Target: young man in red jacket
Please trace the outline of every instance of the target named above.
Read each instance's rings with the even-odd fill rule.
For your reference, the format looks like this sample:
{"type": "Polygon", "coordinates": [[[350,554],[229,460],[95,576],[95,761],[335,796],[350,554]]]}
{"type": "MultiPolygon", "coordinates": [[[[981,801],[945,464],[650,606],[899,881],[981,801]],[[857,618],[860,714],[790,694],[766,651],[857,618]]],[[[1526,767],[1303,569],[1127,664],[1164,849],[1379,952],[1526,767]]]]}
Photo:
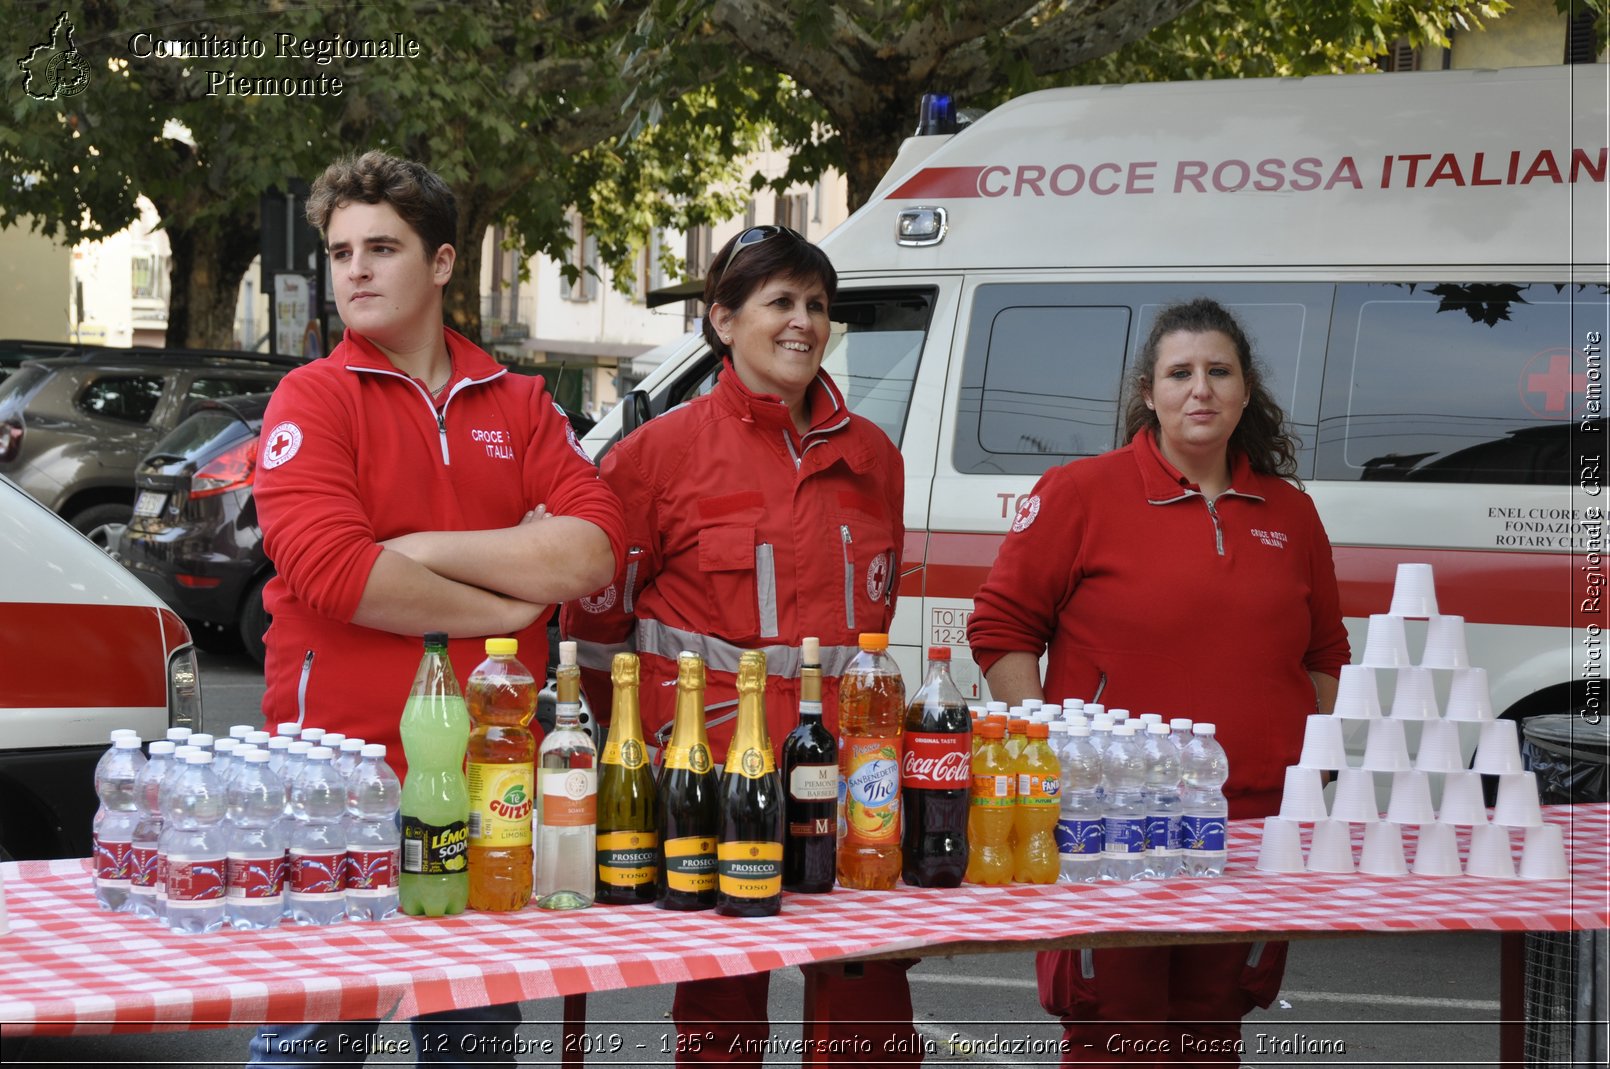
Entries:
{"type": "MultiPolygon", "coordinates": [[[[463,679],[482,658],[484,636],[516,635],[524,663],[541,679],[546,670],[546,620],[555,604],[595,591],[615,575],[624,549],[624,520],[617,496],[602,482],[540,378],[511,374],[474,343],[443,325],[443,292],[455,264],[456,205],[443,180],[421,165],[375,151],[333,164],[313,186],[307,214],[324,236],[345,337],[329,356],[290,372],[276,390],[266,413],[254,495],[276,575],[264,592],[272,622],[267,635],[265,718],[268,724],[296,720],[388,745],[388,760],[405,773],[397,725],[429,630],[448,632],[455,672],[463,679]]],[[[305,1064],[320,1039],[334,1058],[376,1027],[373,1021],[264,1027],[252,1044],[252,1064],[305,1064]]],[[[445,1020],[494,1040],[446,1046],[492,1052],[483,1060],[511,1065],[517,1004],[420,1018],[436,1036],[445,1020]]]]}

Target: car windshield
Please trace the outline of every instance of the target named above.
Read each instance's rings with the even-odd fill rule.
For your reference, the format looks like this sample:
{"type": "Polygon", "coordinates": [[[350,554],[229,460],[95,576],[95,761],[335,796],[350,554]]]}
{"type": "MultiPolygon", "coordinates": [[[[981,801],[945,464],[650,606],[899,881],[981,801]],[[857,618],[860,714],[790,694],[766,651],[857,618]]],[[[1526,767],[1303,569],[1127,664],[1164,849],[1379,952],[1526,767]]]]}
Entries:
{"type": "Polygon", "coordinates": [[[231,412],[223,409],[207,409],[196,413],[183,421],[158,443],[150,455],[177,459],[202,457],[214,453],[223,445],[249,433],[250,428],[231,412]]]}
{"type": "Polygon", "coordinates": [[[40,365],[24,365],[0,381],[0,412],[23,407],[36,386],[45,380],[49,374],[49,369],[40,365]]]}

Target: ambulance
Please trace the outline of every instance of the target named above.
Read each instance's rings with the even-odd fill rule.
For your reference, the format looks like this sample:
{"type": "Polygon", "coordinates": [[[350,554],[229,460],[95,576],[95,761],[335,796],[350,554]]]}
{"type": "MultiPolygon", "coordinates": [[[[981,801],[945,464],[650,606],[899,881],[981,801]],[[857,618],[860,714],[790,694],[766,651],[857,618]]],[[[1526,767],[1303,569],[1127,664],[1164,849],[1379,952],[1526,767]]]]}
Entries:
{"type": "MultiPolygon", "coordinates": [[[[1388,611],[1398,563],[1431,563],[1441,612],[1464,616],[1470,660],[1487,671],[1495,711],[1513,718],[1574,709],[1596,718],[1603,702],[1603,346],[1610,333],[1606,227],[1607,67],[1587,66],[1088,87],[1029,93],[954,132],[911,137],[869,201],[820,242],[841,275],[826,366],[856,409],[898,442],[906,463],[906,544],[891,643],[907,680],[920,679],[923,646],[949,645],[956,682],[976,702],[989,696],[965,641],[969,612],[1021,501],[1047,468],[1117,447],[1127,374],[1160,306],[1203,295],[1238,314],[1301,444],[1298,471],[1330,534],[1355,662],[1363,651],[1368,616],[1388,611]]],[[[585,439],[596,458],[626,429],[712,387],[717,362],[691,334],[585,439]]],[[[1410,623],[1412,652],[1426,625],[1410,623]]]]}

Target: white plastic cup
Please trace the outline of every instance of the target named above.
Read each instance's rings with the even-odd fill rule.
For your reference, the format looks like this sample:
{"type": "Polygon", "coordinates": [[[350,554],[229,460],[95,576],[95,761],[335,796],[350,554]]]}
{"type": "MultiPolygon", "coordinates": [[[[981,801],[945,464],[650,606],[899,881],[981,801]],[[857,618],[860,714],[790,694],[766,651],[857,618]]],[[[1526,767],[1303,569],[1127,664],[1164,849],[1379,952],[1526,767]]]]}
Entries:
{"type": "Polygon", "coordinates": [[[1377,808],[1374,789],[1374,773],[1361,769],[1344,768],[1339,771],[1336,790],[1330,809],[1331,820],[1353,823],[1374,823],[1381,818],[1377,808]]]}
{"type": "Polygon", "coordinates": [[[1512,878],[1516,876],[1508,829],[1494,824],[1485,824],[1473,828],[1470,850],[1466,865],[1466,873],[1473,876],[1496,878],[1512,878]]]}
{"type": "Polygon", "coordinates": [[[1391,615],[1407,618],[1426,618],[1437,615],[1438,611],[1434,586],[1432,566],[1426,563],[1399,563],[1397,568],[1393,595],[1389,611],[1391,615]]]}
{"type": "Polygon", "coordinates": [[[1300,825],[1296,822],[1278,817],[1270,817],[1265,820],[1256,867],[1259,871],[1271,873],[1302,873],[1305,869],[1301,840],[1300,825]]]}
{"type": "Polygon", "coordinates": [[[1366,665],[1346,665],[1341,667],[1337,695],[1333,715],[1343,719],[1378,719],[1382,716],[1374,670],[1366,665]]]}
{"type": "Polygon", "coordinates": [[[1366,826],[1358,868],[1360,872],[1373,875],[1402,875],[1408,871],[1402,840],[1400,824],[1388,822],[1376,822],[1366,826]]]}
{"type": "Polygon", "coordinates": [[[1369,771],[1392,772],[1410,770],[1413,766],[1408,753],[1403,721],[1382,719],[1370,722],[1362,768],[1369,771]]]}
{"type": "Polygon", "coordinates": [[[1415,857],[1412,868],[1413,874],[1432,876],[1456,876],[1461,874],[1457,840],[1454,826],[1440,821],[1420,826],[1416,842],[1415,857]]]}
{"type": "Polygon", "coordinates": [[[1463,616],[1454,615],[1438,615],[1429,618],[1425,645],[1420,664],[1423,668],[1452,669],[1463,669],[1471,667],[1466,645],[1463,616]]]}
{"type": "Polygon", "coordinates": [[[1442,801],[1437,820],[1445,824],[1479,826],[1487,823],[1487,815],[1483,797],[1480,774],[1471,770],[1447,774],[1444,778],[1442,801]]]}
{"type": "Polygon", "coordinates": [[[1501,826],[1515,828],[1534,828],[1542,825],[1541,808],[1535,773],[1529,772],[1505,774],[1499,777],[1499,786],[1491,823],[1501,826]]]}
{"type": "Polygon", "coordinates": [[[1455,670],[1452,674],[1449,697],[1445,714],[1448,720],[1460,722],[1488,722],[1495,719],[1486,670],[1480,666],[1455,670]]]}
{"type": "Polygon", "coordinates": [[[1486,774],[1500,775],[1525,771],[1520,752],[1516,724],[1513,720],[1494,720],[1482,724],[1473,766],[1474,771],[1486,774]]]}
{"type": "Polygon", "coordinates": [[[1437,705],[1434,679],[1430,669],[1421,667],[1398,669],[1390,715],[1393,719],[1420,721],[1440,719],[1440,712],[1437,705]]]}
{"type": "Polygon", "coordinates": [[[1408,651],[1403,618],[1387,614],[1375,614],[1370,616],[1366,638],[1366,648],[1360,664],[1373,668],[1404,668],[1413,666],[1408,651]]]}
{"type": "Polygon", "coordinates": [[[1322,821],[1328,818],[1321,780],[1320,770],[1299,766],[1287,767],[1279,818],[1294,822],[1307,822],[1322,821]]]}
{"type": "Polygon", "coordinates": [[[1309,851],[1308,871],[1328,873],[1352,873],[1356,871],[1351,842],[1351,826],[1344,820],[1323,820],[1315,823],[1309,851]]]}
{"type": "Polygon", "coordinates": [[[1385,820],[1397,824],[1423,825],[1435,821],[1428,774],[1423,771],[1410,770],[1394,773],[1390,800],[1385,820]]]}
{"type": "Polygon", "coordinates": [[[1299,763],[1301,767],[1324,770],[1344,769],[1348,768],[1342,729],[1342,722],[1330,714],[1309,714],[1307,718],[1303,745],[1299,763]]]}
{"type": "Polygon", "coordinates": [[[1519,874],[1523,879],[1542,880],[1555,880],[1568,879],[1570,874],[1563,844],[1562,830],[1559,825],[1545,824],[1527,829],[1524,842],[1519,874]]]}
{"type": "Polygon", "coordinates": [[[1432,772],[1447,773],[1463,771],[1465,767],[1461,749],[1458,724],[1445,720],[1432,720],[1424,723],[1416,754],[1415,767],[1422,772],[1432,772]]]}

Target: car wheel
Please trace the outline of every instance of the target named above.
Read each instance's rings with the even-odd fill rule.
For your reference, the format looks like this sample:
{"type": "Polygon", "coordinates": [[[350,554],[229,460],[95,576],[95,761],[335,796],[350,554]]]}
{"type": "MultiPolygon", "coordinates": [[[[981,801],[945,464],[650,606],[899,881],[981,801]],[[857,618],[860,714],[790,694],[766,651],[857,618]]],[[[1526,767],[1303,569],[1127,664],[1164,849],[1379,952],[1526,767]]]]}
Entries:
{"type": "Polygon", "coordinates": [[[126,504],[108,503],[89,507],[69,518],[71,525],[108,553],[115,552],[118,540],[132,516],[132,507],[126,504]]]}
{"type": "Polygon", "coordinates": [[[263,605],[263,591],[271,575],[261,578],[252,584],[242,604],[239,627],[240,635],[245,651],[257,664],[262,665],[265,658],[265,634],[271,620],[263,605]]]}

